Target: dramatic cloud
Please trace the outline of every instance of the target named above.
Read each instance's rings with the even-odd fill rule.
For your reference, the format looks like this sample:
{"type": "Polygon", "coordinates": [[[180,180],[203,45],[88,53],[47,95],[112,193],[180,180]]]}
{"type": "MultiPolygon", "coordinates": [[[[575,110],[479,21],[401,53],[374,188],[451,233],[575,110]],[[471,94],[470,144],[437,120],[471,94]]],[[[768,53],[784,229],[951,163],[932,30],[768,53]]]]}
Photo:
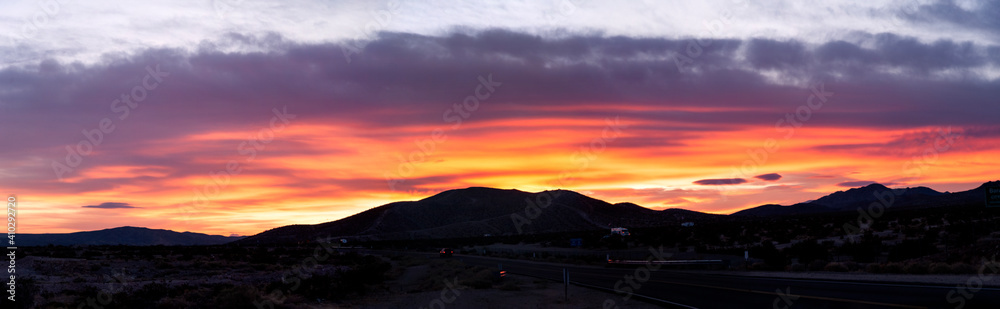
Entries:
{"type": "Polygon", "coordinates": [[[776,181],[782,178],[783,177],[779,174],[775,173],[768,173],[770,174],[765,174],[754,176],[754,178],[755,178],[766,181],[776,181]]]}
{"type": "Polygon", "coordinates": [[[17,31],[0,34],[0,168],[0,188],[39,198],[38,219],[26,227],[41,232],[69,232],[82,227],[113,227],[136,221],[155,228],[175,228],[219,234],[252,234],[284,224],[329,222],[390,201],[419,199],[447,189],[484,186],[536,191],[559,188],[592,192],[609,201],[727,213],[766,203],[792,204],[864,179],[885,179],[955,192],[996,175],[1000,138],[1000,41],[994,3],[948,2],[926,4],[887,2],[838,2],[774,10],[773,4],[717,2],[688,3],[569,1],[571,6],[532,2],[400,3],[398,7],[379,1],[305,2],[292,5],[254,1],[184,6],[159,3],[124,6],[101,1],[64,5],[43,24],[31,24],[32,15],[48,14],[32,1],[0,4],[0,27],[17,31]],[[119,197],[120,206],[143,205],[142,209],[100,217],[81,208],[116,208],[108,197],[119,197]]]}
{"type": "Polygon", "coordinates": [[[698,180],[693,183],[701,185],[731,185],[742,184],[747,182],[747,180],[742,178],[732,178],[730,179],[708,179],[698,180]]]}
{"type": "Polygon", "coordinates": [[[848,181],[846,182],[842,182],[837,184],[837,186],[844,187],[850,187],[850,188],[867,186],[868,185],[878,183],[874,181],[848,181]]]}
{"type": "Polygon", "coordinates": [[[127,204],[129,203],[108,202],[107,202],[97,205],[92,205],[80,206],[83,208],[89,208],[110,209],[134,208],[140,208],[127,204]]]}

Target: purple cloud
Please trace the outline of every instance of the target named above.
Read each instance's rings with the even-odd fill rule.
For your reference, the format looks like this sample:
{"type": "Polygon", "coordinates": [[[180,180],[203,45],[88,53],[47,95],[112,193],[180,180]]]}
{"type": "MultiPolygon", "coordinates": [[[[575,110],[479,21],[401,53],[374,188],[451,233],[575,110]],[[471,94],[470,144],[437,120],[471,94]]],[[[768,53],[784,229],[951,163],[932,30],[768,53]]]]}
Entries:
{"type": "Polygon", "coordinates": [[[781,174],[775,173],[768,173],[770,174],[765,174],[754,176],[754,178],[766,181],[776,181],[782,178],[781,174]]]}
{"type": "Polygon", "coordinates": [[[745,183],[748,181],[742,178],[728,178],[726,179],[705,179],[696,181],[693,183],[700,185],[733,185],[745,183]]]}
{"type": "Polygon", "coordinates": [[[849,181],[845,182],[842,182],[837,184],[837,186],[854,188],[855,187],[860,187],[865,186],[876,183],[878,183],[874,181],[849,181]]]}
{"type": "Polygon", "coordinates": [[[90,208],[107,209],[111,209],[134,208],[139,208],[126,203],[110,202],[106,202],[98,205],[92,205],[80,206],[83,208],[90,208]]]}

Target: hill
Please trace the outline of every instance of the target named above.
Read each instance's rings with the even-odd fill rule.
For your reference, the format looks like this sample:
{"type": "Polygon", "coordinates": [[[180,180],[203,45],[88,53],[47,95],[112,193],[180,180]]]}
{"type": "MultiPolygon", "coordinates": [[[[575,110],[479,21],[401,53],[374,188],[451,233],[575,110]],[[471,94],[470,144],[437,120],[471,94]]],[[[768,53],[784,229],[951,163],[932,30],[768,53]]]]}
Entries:
{"type": "Polygon", "coordinates": [[[168,230],[126,226],[94,231],[59,234],[16,234],[17,245],[27,246],[63,245],[67,246],[80,245],[124,245],[139,246],[162,245],[212,245],[228,243],[243,237],[231,237],[188,232],[177,232],[168,230]]]}
{"type": "Polygon", "coordinates": [[[769,204],[747,209],[731,214],[732,216],[749,217],[747,216],[764,217],[845,212],[854,212],[859,208],[866,209],[873,203],[887,203],[892,209],[909,209],[943,207],[981,203],[985,193],[984,184],[975,189],[952,193],[942,193],[926,187],[899,188],[892,189],[877,183],[865,186],[836,192],[822,197],[816,200],[787,206],[769,204]]]}
{"type": "Polygon", "coordinates": [[[617,226],[636,227],[658,226],[663,224],[678,223],[682,220],[706,219],[721,216],[685,210],[671,209],[657,211],[629,203],[612,204],[571,191],[563,190],[546,191],[535,193],[479,187],[449,190],[418,201],[396,202],[377,207],[340,220],[313,225],[292,225],[269,230],[241,241],[243,243],[264,243],[312,240],[320,236],[351,236],[364,239],[407,239],[469,237],[486,235],[505,235],[546,233],[606,229],[617,226]]]}

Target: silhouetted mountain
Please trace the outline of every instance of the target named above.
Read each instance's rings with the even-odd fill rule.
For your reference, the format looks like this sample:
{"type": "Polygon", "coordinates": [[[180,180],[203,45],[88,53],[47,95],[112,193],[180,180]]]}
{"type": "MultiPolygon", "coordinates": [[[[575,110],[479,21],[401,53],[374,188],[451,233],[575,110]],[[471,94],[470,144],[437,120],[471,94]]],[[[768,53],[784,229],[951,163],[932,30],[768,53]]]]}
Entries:
{"type": "Polygon", "coordinates": [[[61,234],[16,234],[16,241],[19,246],[68,245],[128,245],[137,246],[160,245],[211,245],[227,243],[244,237],[230,237],[188,232],[176,232],[168,230],[126,226],[102,230],[61,234]]]}
{"type": "Polygon", "coordinates": [[[610,204],[572,191],[560,190],[532,193],[520,191],[477,187],[445,191],[422,200],[390,203],[335,221],[313,225],[292,225],[272,229],[236,242],[247,244],[312,241],[320,237],[344,237],[358,239],[408,239],[474,237],[485,235],[506,235],[563,232],[604,229],[619,226],[633,228],[670,226],[689,221],[704,221],[792,215],[806,215],[841,212],[854,212],[859,207],[866,208],[874,202],[884,199],[895,209],[983,205],[984,187],[962,192],[943,193],[924,187],[890,189],[878,183],[833,193],[813,201],[789,206],[765,205],[737,212],[730,216],[716,215],[681,209],[652,210],[632,203],[610,204]]]}
{"type": "Polygon", "coordinates": [[[986,183],[973,190],[953,193],[944,193],[925,187],[916,187],[891,189],[880,184],[874,183],[866,186],[833,193],[815,200],[789,206],[773,205],[764,205],[740,211],[731,215],[738,216],[750,216],[763,217],[842,212],[854,212],[859,208],[866,209],[876,202],[893,209],[907,209],[957,206],[973,206],[983,203],[986,183]]]}
{"type": "Polygon", "coordinates": [[[391,239],[471,237],[486,235],[504,235],[576,231],[602,229],[619,226],[630,227],[658,226],[678,222],[684,218],[709,217],[718,216],[691,211],[657,211],[629,203],[612,204],[585,196],[576,192],[564,190],[546,191],[537,193],[477,187],[449,190],[418,201],[398,202],[388,204],[336,221],[313,225],[295,225],[276,228],[245,239],[243,243],[260,243],[311,240],[319,236],[360,236],[364,238],[391,239]]]}
{"type": "Polygon", "coordinates": [[[765,217],[789,215],[797,215],[823,213],[838,211],[825,206],[813,203],[800,203],[794,205],[786,206],[770,204],[747,209],[731,214],[733,216],[746,216],[765,217]]]}

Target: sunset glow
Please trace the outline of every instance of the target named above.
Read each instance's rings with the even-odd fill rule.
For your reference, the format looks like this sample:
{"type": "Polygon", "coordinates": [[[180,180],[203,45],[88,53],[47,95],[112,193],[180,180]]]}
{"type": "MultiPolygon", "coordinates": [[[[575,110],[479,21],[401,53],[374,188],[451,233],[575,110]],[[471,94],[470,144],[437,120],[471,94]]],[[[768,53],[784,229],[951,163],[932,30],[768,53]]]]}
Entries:
{"type": "MultiPolygon", "coordinates": [[[[465,24],[445,18],[425,26],[406,16],[432,14],[410,4],[401,9],[393,23],[372,36],[339,34],[363,27],[367,20],[321,24],[335,34],[301,34],[302,23],[273,28],[242,27],[255,18],[235,14],[222,26],[193,25],[192,38],[144,37],[125,47],[77,50],[57,32],[86,22],[67,5],[51,24],[31,38],[0,47],[10,53],[0,71],[0,189],[20,199],[22,233],[64,233],[129,225],[227,235],[250,235],[279,226],[333,221],[389,202],[421,199],[445,190],[475,186],[533,191],[570,189],[613,203],[632,202],[652,209],[681,208],[723,215],[763,204],[794,204],[873,181],[892,187],[925,186],[941,191],[965,191],[1000,176],[1000,51],[1000,36],[977,29],[956,37],[944,32],[911,33],[906,27],[883,29],[864,23],[842,23],[840,34],[819,38],[810,36],[811,27],[792,34],[782,29],[738,29],[753,13],[736,15],[728,32],[697,38],[712,41],[680,68],[673,55],[684,54],[701,30],[679,24],[619,25],[589,17],[601,4],[582,5],[567,27],[494,21],[465,24]],[[155,69],[167,72],[155,88],[142,84],[155,69]],[[138,102],[125,115],[120,108],[122,95],[138,102]],[[132,208],[81,207],[124,202],[132,208]],[[343,47],[361,45],[346,62],[343,47]],[[109,119],[115,129],[102,131],[102,119],[109,119]]],[[[700,10],[691,25],[715,18],[725,5],[700,10]]],[[[642,15],[650,21],[665,19],[666,8],[642,15]]],[[[166,27],[171,13],[162,12],[150,22],[166,27]]],[[[511,12],[497,10],[489,20],[501,20],[511,12]]],[[[459,9],[435,13],[464,17],[459,9]]],[[[319,11],[302,20],[321,19],[319,11]]]]}

